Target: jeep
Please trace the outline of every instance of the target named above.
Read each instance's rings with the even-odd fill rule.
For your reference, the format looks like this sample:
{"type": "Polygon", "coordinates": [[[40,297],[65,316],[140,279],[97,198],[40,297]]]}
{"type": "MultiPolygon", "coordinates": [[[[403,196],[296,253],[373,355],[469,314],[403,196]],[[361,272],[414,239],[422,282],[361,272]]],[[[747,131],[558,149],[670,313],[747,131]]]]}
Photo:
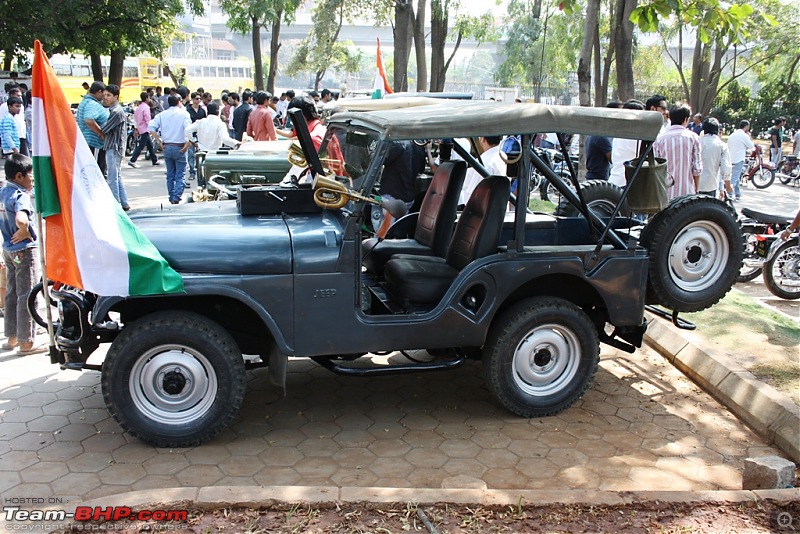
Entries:
{"type": "Polygon", "coordinates": [[[521,417],[549,416],[566,409],[588,389],[597,370],[601,342],[631,353],[641,346],[646,326],[645,305],[656,302],[676,313],[700,310],[716,303],[731,288],[742,260],[742,236],[731,208],[718,199],[696,195],[676,199],[648,219],[627,212],[627,191],[606,183],[566,184],[531,148],[535,133],[601,135],[640,140],[646,155],[663,124],[660,113],[575,107],[464,101],[361,113],[345,112],[330,117],[325,138],[317,154],[302,128],[298,131],[313,185],[241,191],[238,202],[188,204],[137,213],[131,217],[183,279],[186,293],[144,297],[95,295],[65,286],[51,292],[58,307],[55,362],[66,368],[99,370],[106,408],[128,433],[160,447],[188,447],[207,441],[232,422],[243,400],[247,369],[267,366],[271,383],[283,389],[290,358],[309,358],[334,372],[356,376],[447,370],[471,358],[481,358],[486,385],[499,404],[521,417]],[[488,176],[478,154],[454,144],[458,159],[442,162],[435,171],[419,212],[404,215],[383,238],[366,235],[364,228],[373,206],[387,204],[374,195],[390,143],[486,136],[518,136],[519,154],[507,153],[509,176],[488,176]],[[527,206],[532,172],[543,173],[573,209],[560,207],[556,215],[532,212],[527,206]],[[371,354],[416,349],[429,350],[432,359],[369,366],[371,354]],[[485,176],[460,212],[456,202],[468,166],[485,176]],[[86,362],[101,343],[111,343],[101,365],[86,362]],[[511,180],[516,181],[516,195],[510,195],[511,180]]]}

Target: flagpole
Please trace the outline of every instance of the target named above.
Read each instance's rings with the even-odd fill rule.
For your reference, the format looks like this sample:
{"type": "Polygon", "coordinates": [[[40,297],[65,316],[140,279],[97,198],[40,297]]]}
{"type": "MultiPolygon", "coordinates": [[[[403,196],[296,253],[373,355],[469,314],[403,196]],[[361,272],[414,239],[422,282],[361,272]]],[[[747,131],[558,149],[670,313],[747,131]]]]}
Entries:
{"type": "Polygon", "coordinates": [[[37,211],[36,221],[40,247],[39,246],[40,266],[43,286],[42,291],[45,301],[47,325],[49,341],[49,352],[51,363],[59,363],[58,353],[56,348],[54,334],[51,306],[51,302],[48,279],[46,269],[45,252],[45,248],[44,244],[45,238],[41,213],[37,211]]]}

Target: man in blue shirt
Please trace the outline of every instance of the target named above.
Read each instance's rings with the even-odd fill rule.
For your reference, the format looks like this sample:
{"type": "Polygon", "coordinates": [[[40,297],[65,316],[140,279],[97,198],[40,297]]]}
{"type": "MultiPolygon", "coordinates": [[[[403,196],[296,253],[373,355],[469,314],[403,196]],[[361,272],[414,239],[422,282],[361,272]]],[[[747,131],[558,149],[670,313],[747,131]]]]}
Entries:
{"type": "Polygon", "coordinates": [[[102,105],[105,83],[96,80],[90,87],[89,91],[80,102],[77,111],[77,124],[104,176],[107,175],[105,154],[103,149],[104,141],[104,135],[102,131],[102,127],[108,119],[109,114],[107,109],[102,105]]]}
{"type": "Polygon", "coordinates": [[[5,300],[4,332],[8,340],[2,347],[3,350],[11,350],[18,347],[17,355],[25,355],[46,351],[46,344],[35,344],[35,327],[27,307],[27,298],[39,277],[38,268],[38,249],[37,238],[31,219],[34,211],[30,192],[33,187],[32,162],[27,156],[15,153],[8,157],[4,163],[6,184],[0,191],[0,206],[2,217],[0,217],[0,230],[3,240],[3,258],[7,271],[7,290],[5,300]]]}
{"type": "Polygon", "coordinates": [[[22,100],[13,96],[7,101],[8,111],[0,121],[0,135],[2,138],[2,153],[3,159],[20,152],[20,140],[15,117],[22,110],[22,100]]]}
{"type": "Polygon", "coordinates": [[[181,106],[179,96],[171,95],[167,98],[169,106],[167,110],[160,113],[149,123],[148,130],[162,148],[164,152],[164,160],[166,164],[166,181],[170,204],[178,204],[183,194],[184,188],[184,178],[186,167],[185,129],[192,124],[189,113],[181,106]]]}

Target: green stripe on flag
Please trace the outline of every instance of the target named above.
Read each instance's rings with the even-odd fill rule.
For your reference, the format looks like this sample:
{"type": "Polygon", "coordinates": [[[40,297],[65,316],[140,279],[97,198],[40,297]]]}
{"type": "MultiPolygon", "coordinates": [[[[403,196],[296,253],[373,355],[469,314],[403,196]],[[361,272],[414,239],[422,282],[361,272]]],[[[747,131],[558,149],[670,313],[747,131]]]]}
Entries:
{"type": "Polygon", "coordinates": [[[122,211],[121,207],[117,206],[117,220],[122,238],[128,252],[129,268],[129,292],[131,296],[138,295],[149,295],[184,292],[182,277],[174,271],[156,248],[122,211]]]}
{"type": "Polygon", "coordinates": [[[52,168],[52,158],[49,156],[34,156],[32,160],[34,176],[34,183],[36,206],[37,212],[41,213],[43,218],[61,213],[61,208],[55,179],[52,168]]]}

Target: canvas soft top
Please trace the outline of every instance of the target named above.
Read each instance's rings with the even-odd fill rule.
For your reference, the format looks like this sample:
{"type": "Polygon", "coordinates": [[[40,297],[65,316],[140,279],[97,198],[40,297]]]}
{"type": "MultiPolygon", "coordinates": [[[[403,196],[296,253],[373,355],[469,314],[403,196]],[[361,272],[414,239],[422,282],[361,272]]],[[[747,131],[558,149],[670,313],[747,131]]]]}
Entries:
{"type": "Polygon", "coordinates": [[[542,104],[512,103],[485,101],[452,101],[404,109],[395,109],[358,113],[347,112],[335,115],[329,121],[329,125],[346,124],[366,127],[377,131],[390,140],[415,139],[429,139],[554,132],[569,134],[594,135],[653,141],[659,133],[663,123],[663,116],[659,112],[571,106],[551,106],[542,104]]]}
{"type": "Polygon", "coordinates": [[[324,111],[329,112],[339,108],[350,111],[371,111],[395,109],[432,105],[441,103],[441,99],[421,96],[403,96],[403,97],[379,99],[367,98],[344,98],[326,103],[323,108],[324,111]]]}

